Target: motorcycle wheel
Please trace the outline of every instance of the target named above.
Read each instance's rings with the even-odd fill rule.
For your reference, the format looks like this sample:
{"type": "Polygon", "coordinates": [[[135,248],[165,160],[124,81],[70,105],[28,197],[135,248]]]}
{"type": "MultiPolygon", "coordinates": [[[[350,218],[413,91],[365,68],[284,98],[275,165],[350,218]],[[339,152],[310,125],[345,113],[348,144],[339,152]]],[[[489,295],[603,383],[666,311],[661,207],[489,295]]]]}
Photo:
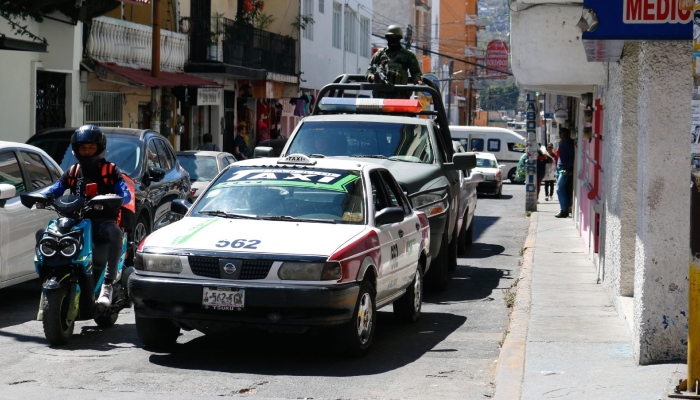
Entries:
{"type": "Polygon", "coordinates": [[[50,344],[56,346],[66,344],[72,335],[74,328],[74,322],[68,324],[67,321],[68,310],[70,302],[70,288],[66,286],[55,289],[46,291],[46,299],[43,317],[43,327],[46,338],[50,344]]]}
{"type": "Polygon", "coordinates": [[[108,328],[114,325],[117,320],[119,315],[117,311],[115,313],[103,315],[98,317],[94,319],[95,323],[101,328],[108,328]]]}

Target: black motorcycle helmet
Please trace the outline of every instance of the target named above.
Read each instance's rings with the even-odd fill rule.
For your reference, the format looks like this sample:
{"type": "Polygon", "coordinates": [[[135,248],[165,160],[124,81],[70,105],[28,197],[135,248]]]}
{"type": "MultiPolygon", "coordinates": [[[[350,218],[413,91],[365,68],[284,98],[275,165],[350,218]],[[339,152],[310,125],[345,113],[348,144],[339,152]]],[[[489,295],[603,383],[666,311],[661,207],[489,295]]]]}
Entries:
{"type": "Polygon", "coordinates": [[[92,169],[96,168],[100,160],[104,158],[107,140],[105,134],[98,126],[92,125],[83,125],[74,132],[71,138],[71,146],[74,155],[83,169],[92,169]],[[85,157],[81,156],[78,150],[80,144],[84,144],[86,143],[92,143],[97,145],[97,152],[92,157],[85,157]]]}

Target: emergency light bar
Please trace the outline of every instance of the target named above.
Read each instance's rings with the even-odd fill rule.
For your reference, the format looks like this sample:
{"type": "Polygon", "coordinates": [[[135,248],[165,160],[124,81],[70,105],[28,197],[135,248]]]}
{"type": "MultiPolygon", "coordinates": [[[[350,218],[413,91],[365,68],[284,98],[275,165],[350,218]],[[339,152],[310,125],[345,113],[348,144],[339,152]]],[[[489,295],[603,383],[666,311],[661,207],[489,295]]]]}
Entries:
{"type": "Polygon", "coordinates": [[[418,113],[424,110],[419,100],[407,99],[379,99],[375,98],[371,99],[363,98],[345,98],[323,97],[318,104],[319,110],[328,111],[355,112],[360,111],[371,111],[391,113],[418,113]]]}

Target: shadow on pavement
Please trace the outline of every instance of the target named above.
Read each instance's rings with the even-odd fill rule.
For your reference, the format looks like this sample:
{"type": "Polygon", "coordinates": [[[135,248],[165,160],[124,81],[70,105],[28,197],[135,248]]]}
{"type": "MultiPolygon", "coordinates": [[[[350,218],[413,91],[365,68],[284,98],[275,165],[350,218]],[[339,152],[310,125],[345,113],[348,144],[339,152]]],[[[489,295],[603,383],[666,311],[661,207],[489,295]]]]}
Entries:
{"type": "Polygon", "coordinates": [[[378,313],[377,328],[371,350],[364,358],[350,358],[337,351],[339,344],[332,330],[321,330],[304,334],[268,333],[264,331],[249,329],[234,331],[229,335],[202,336],[182,344],[178,344],[171,354],[152,354],[149,361],[154,364],[171,368],[214,371],[218,372],[300,376],[331,376],[344,377],[374,375],[398,369],[412,363],[427,353],[434,352],[438,353],[456,351],[456,349],[433,349],[466,322],[466,317],[443,313],[424,313],[416,324],[407,324],[394,319],[389,306],[378,313]]]}
{"type": "Polygon", "coordinates": [[[0,289],[0,329],[22,324],[36,319],[41,293],[41,285],[38,278],[30,281],[5,288],[0,289]]]}
{"type": "Polygon", "coordinates": [[[474,235],[473,240],[476,241],[486,229],[495,224],[501,217],[485,216],[481,216],[475,215],[473,218],[472,224],[474,224],[474,235]]]}
{"type": "MultiPolygon", "coordinates": [[[[132,347],[140,347],[141,345],[136,334],[135,326],[132,324],[121,325],[117,324],[109,328],[100,328],[91,321],[87,323],[91,325],[76,326],[69,342],[63,346],[50,346],[43,334],[43,329],[40,321],[35,321],[38,326],[38,336],[29,335],[4,331],[0,331],[0,337],[10,338],[18,342],[30,343],[32,342],[46,346],[46,348],[57,351],[64,350],[67,352],[79,350],[109,351],[117,348],[132,347]],[[121,345],[114,345],[114,343],[120,343],[121,345]]],[[[81,320],[76,323],[80,324],[81,320]]]]}
{"type": "Polygon", "coordinates": [[[452,274],[452,278],[449,284],[447,292],[426,292],[424,298],[424,303],[439,304],[459,302],[484,301],[494,301],[493,294],[494,289],[498,288],[500,280],[505,279],[513,279],[510,275],[511,271],[491,268],[480,268],[460,265],[452,274]]]}
{"type": "Polygon", "coordinates": [[[460,256],[460,258],[479,259],[486,258],[499,255],[506,256],[511,256],[508,254],[503,254],[505,247],[497,244],[478,243],[474,243],[467,248],[463,255],[460,256]]]}

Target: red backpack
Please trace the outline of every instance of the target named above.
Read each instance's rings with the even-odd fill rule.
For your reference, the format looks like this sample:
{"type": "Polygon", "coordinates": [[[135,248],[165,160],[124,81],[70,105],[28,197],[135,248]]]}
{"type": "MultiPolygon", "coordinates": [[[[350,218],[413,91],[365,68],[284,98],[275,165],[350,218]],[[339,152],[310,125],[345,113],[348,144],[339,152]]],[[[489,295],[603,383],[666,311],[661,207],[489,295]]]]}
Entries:
{"type": "MultiPolygon", "coordinates": [[[[134,225],[136,221],[136,206],[135,183],[129,176],[122,172],[122,177],[126,184],[131,196],[129,203],[122,206],[119,211],[117,222],[119,226],[127,230],[131,229],[134,225]]],[[[102,175],[104,184],[113,186],[115,182],[109,180],[114,170],[115,166],[112,162],[103,163],[101,174],[102,175]]],[[[70,167],[67,178],[69,187],[72,187],[76,182],[80,169],[80,165],[77,163],[70,167]]]]}

